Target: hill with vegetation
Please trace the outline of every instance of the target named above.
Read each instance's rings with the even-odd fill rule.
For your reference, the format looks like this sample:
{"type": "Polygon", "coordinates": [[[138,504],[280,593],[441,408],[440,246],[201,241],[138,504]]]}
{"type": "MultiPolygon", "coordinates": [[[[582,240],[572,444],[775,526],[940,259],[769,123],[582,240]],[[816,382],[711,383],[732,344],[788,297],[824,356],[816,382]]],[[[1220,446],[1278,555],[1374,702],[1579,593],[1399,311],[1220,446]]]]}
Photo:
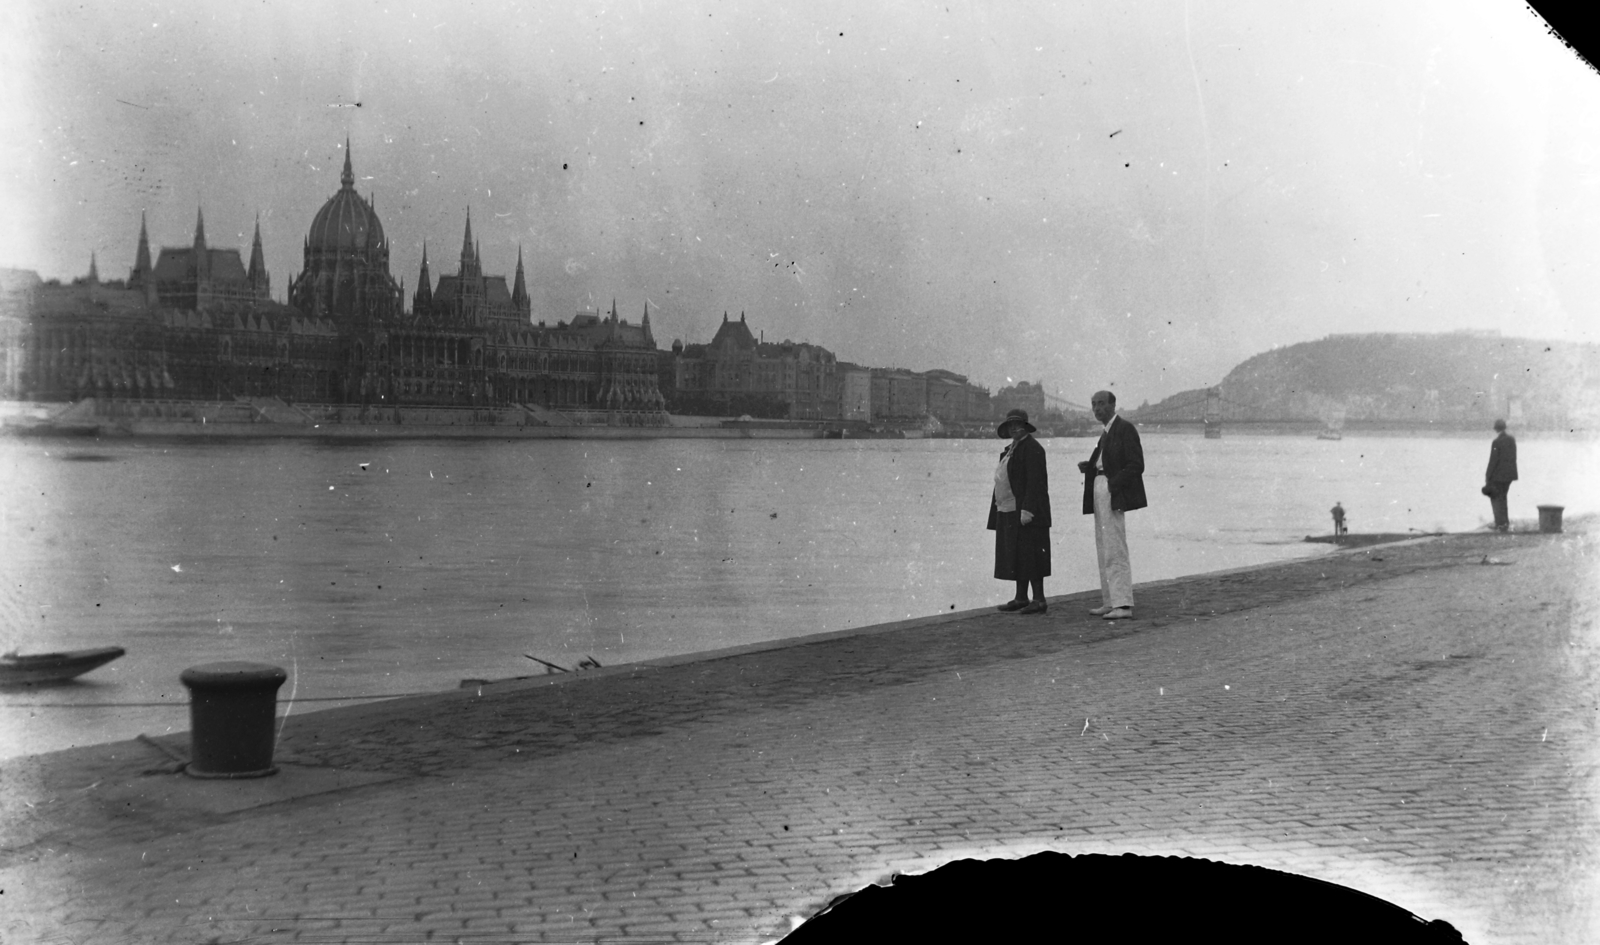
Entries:
{"type": "MultiPolygon", "coordinates": [[[[1270,350],[1241,362],[1218,384],[1223,419],[1415,423],[1419,425],[1469,426],[1503,417],[1526,428],[1600,430],[1600,345],[1512,338],[1487,333],[1459,332],[1446,334],[1344,334],[1270,350]]],[[[1185,391],[1139,409],[1134,416],[1149,421],[1199,419],[1208,389],[1185,391]]]]}

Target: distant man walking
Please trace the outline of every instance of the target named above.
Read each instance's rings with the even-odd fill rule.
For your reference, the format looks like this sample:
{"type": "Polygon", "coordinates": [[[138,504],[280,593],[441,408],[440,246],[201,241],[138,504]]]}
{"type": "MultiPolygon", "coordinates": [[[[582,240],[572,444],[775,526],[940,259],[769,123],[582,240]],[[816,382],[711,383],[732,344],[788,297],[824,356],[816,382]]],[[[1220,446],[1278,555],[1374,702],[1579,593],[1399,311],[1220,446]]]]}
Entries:
{"type": "Polygon", "coordinates": [[[1337,500],[1335,506],[1330,510],[1333,521],[1335,537],[1343,536],[1346,532],[1345,525],[1345,511],[1342,507],[1342,503],[1337,500]]]}
{"type": "Polygon", "coordinates": [[[1084,475],[1083,514],[1094,515],[1096,547],[1102,594],[1101,606],[1089,612],[1108,620],[1127,619],[1133,616],[1131,565],[1127,548],[1124,516],[1126,512],[1147,507],[1147,499],[1142,480],[1144,461],[1140,438],[1134,425],[1117,415],[1115,395],[1108,391],[1098,391],[1091,399],[1092,412],[1104,428],[1098,444],[1088,461],[1079,463],[1078,468],[1084,475]]]}
{"type": "Polygon", "coordinates": [[[1510,484],[1518,478],[1515,439],[1506,432],[1507,423],[1502,419],[1495,419],[1493,426],[1498,435],[1491,445],[1490,456],[1486,472],[1486,481],[1482,493],[1490,498],[1494,519],[1494,529],[1501,532],[1509,531],[1507,499],[1510,484]]]}

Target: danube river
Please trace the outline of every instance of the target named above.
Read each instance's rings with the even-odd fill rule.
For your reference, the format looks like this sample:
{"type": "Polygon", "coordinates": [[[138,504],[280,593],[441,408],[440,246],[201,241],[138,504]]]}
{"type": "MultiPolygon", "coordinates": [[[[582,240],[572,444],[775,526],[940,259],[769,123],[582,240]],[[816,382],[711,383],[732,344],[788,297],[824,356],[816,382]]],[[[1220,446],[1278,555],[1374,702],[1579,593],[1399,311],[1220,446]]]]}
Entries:
{"type": "MultiPolygon", "coordinates": [[[[128,655],[70,685],[0,693],[0,757],[188,729],[183,667],[220,660],[272,662],[291,673],[279,696],[291,715],[359,698],[456,688],[462,678],[498,678],[542,672],[524,653],[569,666],[589,655],[608,665],[987,606],[1009,598],[1012,586],[992,579],[992,535],[983,528],[999,440],[822,441],[818,440],[188,442],[0,439],[1,650],[40,651],[119,644],[128,655]]],[[[1329,507],[1342,501],[1353,532],[1466,530],[1483,526],[1490,508],[1478,492],[1490,438],[1228,436],[1219,440],[1174,434],[1146,436],[1148,508],[1127,518],[1136,583],[1330,552],[1302,538],[1329,532],[1329,507]]],[[[1536,519],[1535,503],[1567,505],[1567,516],[1596,511],[1600,453],[1594,442],[1523,437],[1520,481],[1510,493],[1514,519],[1536,519]]],[[[1053,476],[1055,574],[1045,588],[1058,595],[1097,587],[1092,534],[1074,464],[1090,453],[1091,439],[1044,440],[1053,476]]]]}

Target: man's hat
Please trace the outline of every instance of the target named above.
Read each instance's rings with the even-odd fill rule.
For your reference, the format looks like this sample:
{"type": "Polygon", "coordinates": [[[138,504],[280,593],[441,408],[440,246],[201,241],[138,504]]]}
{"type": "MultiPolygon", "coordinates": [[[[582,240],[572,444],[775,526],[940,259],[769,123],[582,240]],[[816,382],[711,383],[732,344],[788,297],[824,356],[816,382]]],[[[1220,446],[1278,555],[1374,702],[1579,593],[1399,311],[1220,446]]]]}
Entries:
{"type": "Polygon", "coordinates": [[[1493,428],[1498,431],[1503,431],[1508,427],[1504,419],[1496,419],[1493,424],[1493,428]]]}
{"type": "Polygon", "coordinates": [[[997,427],[997,435],[1002,438],[1008,437],[1007,428],[1013,422],[1019,423],[1030,433],[1036,432],[1036,428],[1029,422],[1027,412],[1019,408],[1013,408],[1007,412],[1006,416],[997,427]]]}

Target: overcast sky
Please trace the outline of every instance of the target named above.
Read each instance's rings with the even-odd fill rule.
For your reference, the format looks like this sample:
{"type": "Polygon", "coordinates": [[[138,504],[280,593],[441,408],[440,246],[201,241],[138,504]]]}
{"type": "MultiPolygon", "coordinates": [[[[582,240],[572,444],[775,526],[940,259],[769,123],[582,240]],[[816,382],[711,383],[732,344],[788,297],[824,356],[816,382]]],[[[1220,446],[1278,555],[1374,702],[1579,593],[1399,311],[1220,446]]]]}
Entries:
{"type": "Polygon", "coordinates": [[[434,276],[455,272],[468,206],[487,272],[510,275],[523,248],[536,317],[551,321],[614,299],[631,322],[648,302],[658,343],[708,341],[726,309],[768,340],[809,340],[866,365],[954,369],[991,388],[1027,378],[1080,403],[1107,385],[1132,404],[1219,380],[1237,361],[1268,348],[1340,332],[1496,329],[1516,336],[1595,341],[1600,284],[1600,79],[1517,0],[1014,2],[405,2],[23,2],[0,10],[6,42],[0,78],[0,263],[63,279],[85,274],[93,251],[104,279],[127,275],[144,211],[153,247],[189,245],[200,207],[211,246],[248,248],[257,213],[277,299],[302,266],[302,243],[314,213],[337,189],[348,134],[359,190],[373,199],[392,246],[392,271],[414,292],[425,239],[434,276]]]}

